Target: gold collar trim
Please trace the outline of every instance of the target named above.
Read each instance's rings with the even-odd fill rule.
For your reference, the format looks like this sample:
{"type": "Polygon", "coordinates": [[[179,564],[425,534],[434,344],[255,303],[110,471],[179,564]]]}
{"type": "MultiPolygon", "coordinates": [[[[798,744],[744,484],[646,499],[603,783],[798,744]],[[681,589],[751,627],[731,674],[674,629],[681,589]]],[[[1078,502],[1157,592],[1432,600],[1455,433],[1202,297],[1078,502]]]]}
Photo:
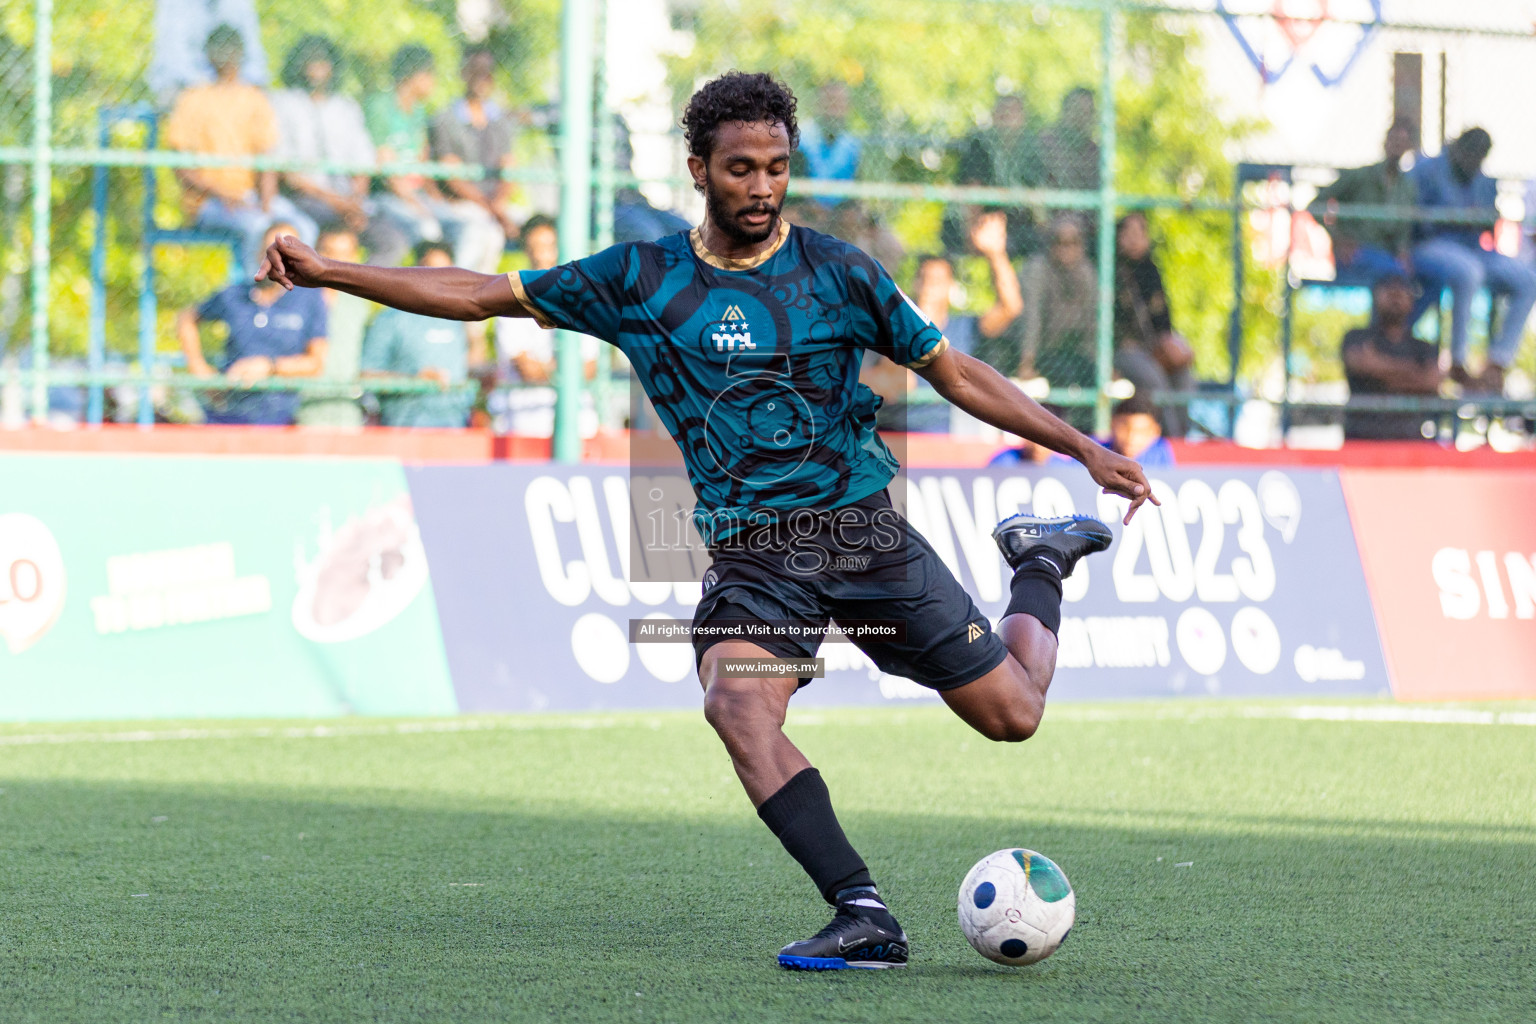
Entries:
{"type": "Polygon", "coordinates": [[[716,255],[707,248],[702,239],[702,227],[697,227],[690,232],[689,239],[694,252],[702,261],[715,268],[730,271],[745,271],[754,269],[767,261],[782,248],[790,233],[791,225],[781,215],[778,236],[770,247],[757,255],[746,259],[729,259],[716,255]]]}

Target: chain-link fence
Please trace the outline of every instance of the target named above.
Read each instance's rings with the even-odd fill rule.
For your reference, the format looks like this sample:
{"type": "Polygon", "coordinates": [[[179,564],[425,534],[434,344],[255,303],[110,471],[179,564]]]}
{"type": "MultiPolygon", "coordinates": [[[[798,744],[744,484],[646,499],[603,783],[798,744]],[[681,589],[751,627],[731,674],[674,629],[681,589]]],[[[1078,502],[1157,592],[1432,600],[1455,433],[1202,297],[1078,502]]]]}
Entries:
{"type": "MultiPolygon", "coordinates": [[[[1,416],[19,419],[221,420],[249,388],[299,392],[314,423],[361,402],[386,422],[409,422],[440,397],[441,379],[360,361],[377,314],[330,304],[326,368],[253,384],[218,358],[230,326],[208,299],[244,276],[267,223],[357,236],[359,259],[406,263],[437,242],[457,264],[502,272],[581,255],[613,241],[649,240],[698,222],[703,208],[688,179],[677,115],[697,84],[729,68],[770,70],[796,90],[802,134],[785,219],[848,239],[878,258],[946,335],[1085,427],[1104,428],[1111,403],[1130,393],[1157,396],[1169,431],[1247,436],[1262,443],[1340,424],[1340,404],[1418,409],[1423,430],[1523,433],[1517,415],[1530,412],[1532,346],[1522,339],[1525,278],[1482,255],[1470,300],[1467,261],[1418,249],[1438,225],[1528,268],[1523,180],[1536,166],[1519,101],[1536,4],[1515,0],[1454,11],[1424,0],[1342,0],[1338,3],[888,0],[391,0],[364,6],[328,0],[148,0],[124,7],[99,0],[13,0],[0,15],[0,261],[1,416]],[[1345,390],[1344,334],[1371,321],[1370,285],[1394,268],[1446,311],[1420,318],[1417,329],[1456,359],[1457,381],[1345,390]],[[1486,170],[1499,178],[1496,219],[1461,192],[1422,210],[1415,192],[1329,189],[1338,168],[1378,163],[1389,124],[1409,124],[1411,152],[1430,162],[1473,125],[1492,133],[1486,170]],[[1382,249],[1386,261],[1351,269],[1361,249],[1382,249]],[[1505,372],[1492,388],[1484,350],[1505,372]],[[214,376],[194,377],[203,349],[214,376]]],[[[469,329],[446,412],[516,433],[557,431],[557,452],[573,458],[580,434],[633,423],[621,357],[506,321],[469,329]]],[[[872,359],[865,379],[886,398],[887,426],[981,435],[990,429],[948,409],[914,376],[872,359]]]]}

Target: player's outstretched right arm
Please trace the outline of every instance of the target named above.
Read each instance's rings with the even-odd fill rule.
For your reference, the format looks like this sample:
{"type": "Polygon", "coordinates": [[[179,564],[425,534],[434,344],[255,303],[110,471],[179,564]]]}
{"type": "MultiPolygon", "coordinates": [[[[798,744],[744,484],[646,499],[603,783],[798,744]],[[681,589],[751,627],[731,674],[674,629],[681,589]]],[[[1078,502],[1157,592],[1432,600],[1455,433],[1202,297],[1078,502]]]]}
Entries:
{"type": "Polygon", "coordinates": [[[406,311],[442,319],[474,321],[497,316],[532,317],[517,299],[506,275],[483,274],[460,268],[386,268],[326,259],[295,237],[281,235],[269,247],[255,279],[276,281],[288,289],[299,287],[328,287],[406,311]]]}

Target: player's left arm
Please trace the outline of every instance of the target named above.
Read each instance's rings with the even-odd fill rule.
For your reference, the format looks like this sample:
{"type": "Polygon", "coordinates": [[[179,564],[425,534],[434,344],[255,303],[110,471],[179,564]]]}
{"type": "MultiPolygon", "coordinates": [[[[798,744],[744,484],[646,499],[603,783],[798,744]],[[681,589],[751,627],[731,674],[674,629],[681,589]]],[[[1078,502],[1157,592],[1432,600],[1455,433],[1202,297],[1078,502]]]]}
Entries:
{"type": "Polygon", "coordinates": [[[1107,449],[1051,414],[988,364],[947,346],[938,356],[915,370],[945,399],[980,420],[1080,461],[1105,492],[1128,498],[1131,504],[1123,520],[1126,524],[1146,500],[1159,505],[1139,464],[1107,449]]]}

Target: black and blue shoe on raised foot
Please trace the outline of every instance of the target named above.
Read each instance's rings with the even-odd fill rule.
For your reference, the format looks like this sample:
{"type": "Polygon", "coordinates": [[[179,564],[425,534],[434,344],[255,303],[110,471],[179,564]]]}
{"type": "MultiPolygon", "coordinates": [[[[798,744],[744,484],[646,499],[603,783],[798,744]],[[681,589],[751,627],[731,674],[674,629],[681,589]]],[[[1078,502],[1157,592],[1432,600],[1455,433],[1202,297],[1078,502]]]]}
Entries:
{"type": "Polygon", "coordinates": [[[1078,560],[1087,555],[1108,549],[1114,536],[1106,524],[1094,517],[1083,515],[1044,517],[1021,513],[1010,517],[999,523],[992,534],[1011,569],[1017,570],[1026,563],[1038,559],[1053,567],[1063,579],[1069,576],[1078,560]]]}
{"type": "Polygon", "coordinates": [[[906,966],[908,958],[908,941],[903,929],[883,907],[878,911],[868,912],[849,902],[839,904],[833,920],[812,938],[787,945],[778,954],[778,964],[790,970],[809,970],[880,969],[906,966]]]}

